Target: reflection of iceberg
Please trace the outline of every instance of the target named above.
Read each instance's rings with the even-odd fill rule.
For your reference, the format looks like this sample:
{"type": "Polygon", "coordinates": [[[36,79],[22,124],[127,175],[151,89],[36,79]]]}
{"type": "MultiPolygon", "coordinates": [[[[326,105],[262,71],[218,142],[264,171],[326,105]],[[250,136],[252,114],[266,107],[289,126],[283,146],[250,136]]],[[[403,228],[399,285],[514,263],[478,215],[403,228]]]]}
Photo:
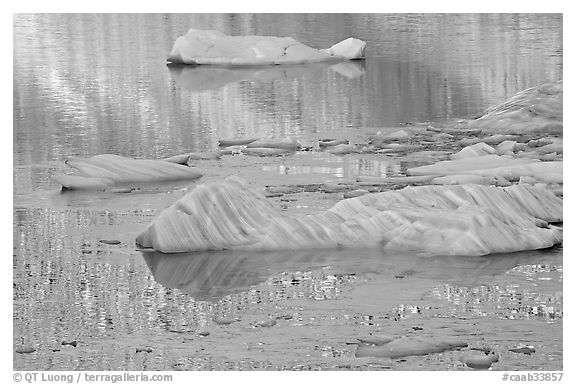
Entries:
{"type": "Polygon", "coordinates": [[[359,62],[355,61],[346,61],[333,65],[330,69],[349,79],[353,79],[361,76],[365,74],[366,70],[364,61],[359,62]]]}
{"type": "Polygon", "coordinates": [[[143,250],[143,256],[156,282],[168,288],[176,288],[202,300],[211,300],[250,289],[281,273],[301,271],[309,271],[330,265],[335,271],[345,271],[352,274],[379,271],[388,271],[390,279],[406,270],[420,278],[474,286],[478,278],[501,274],[518,265],[541,263],[543,259],[549,255],[554,256],[554,251],[544,250],[500,254],[474,258],[464,257],[423,257],[395,252],[386,253],[372,250],[341,250],[274,251],[268,252],[193,252],[177,254],[165,254],[155,251],[143,250]]]}
{"type": "Polygon", "coordinates": [[[550,247],[562,241],[562,231],[546,223],[562,221],[562,201],[547,190],[520,185],[503,188],[474,185],[452,186],[424,186],[366,195],[341,201],[327,211],[312,215],[286,215],[279,211],[262,196],[250,190],[243,181],[236,178],[229,178],[222,182],[201,185],[161,213],[136,239],[137,244],[166,253],[230,249],[246,250],[311,249],[349,247],[381,248],[385,250],[403,250],[427,254],[462,255],[479,255],[550,247]]]}
{"type": "Polygon", "coordinates": [[[346,77],[351,79],[361,76],[365,73],[365,66],[363,62],[344,62],[336,64],[330,63],[317,63],[306,65],[274,66],[250,66],[236,67],[214,66],[190,66],[178,64],[169,64],[169,69],[172,77],[178,86],[189,91],[200,91],[219,88],[227,84],[246,80],[251,81],[260,81],[283,80],[295,78],[313,74],[319,74],[326,69],[329,68],[346,77]]]}
{"type": "Polygon", "coordinates": [[[366,43],[358,39],[350,38],[342,41],[325,50],[318,50],[301,43],[289,37],[251,36],[228,36],[218,31],[190,29],[186,35],[177,38],[168,57],[168,62],[198,65],[252,65],[308,63],[338,59],[342,60],[357,59],[363,58],[366,43]]]}
{"type": "Polygon", "coordinates": [[[305,266],[306,269],[323,266],[328,258],[334,258],[334,251],[281,251],[256,253],[250,252],[213,252],[170,254],[165,254],[154,251],[144,251],[143,256],[156,281],[166,287],[179,289],[201,299],[208,299],[246,290],[263,282],[268,278],[276,273],[305,266]]]}

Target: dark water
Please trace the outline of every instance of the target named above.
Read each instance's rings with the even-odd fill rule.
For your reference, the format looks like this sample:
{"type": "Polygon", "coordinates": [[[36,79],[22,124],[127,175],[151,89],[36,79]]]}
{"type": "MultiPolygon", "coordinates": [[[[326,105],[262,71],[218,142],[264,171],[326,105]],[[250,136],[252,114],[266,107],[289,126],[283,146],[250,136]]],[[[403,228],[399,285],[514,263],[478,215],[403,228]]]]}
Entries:
{"type": "MultiPolygon", "coordinates": [[[[463,367],[432,357],[384,367],[353,358],[354,347],[346,343],[355,337],[387,327],[400,335],[408,325],[424,325],[432,337],[446,329],[457,329],[477,342],[495,346],[504,351],[517,344],[534,344],[538,353],[529,358],[507,353],[497,369],[562,369],[562,249],[475,258],[419,258],[412,255],[384,255],[372,252],[298,252],[294,253],[178,255],[142,254],[134,249],[134,237],[161,211],[191,187],[165,185],[132,194],[61,194],[49,175],[62,167],[65,157],[112,153],[133,157],[155,158],[189,151],[215,149],[218,138],[238,136],[293,136],[305,143],[321,137],[346,136],[409,122],[440,122],[472,118],[487,107],[527,87],[562,78],[562,15],[408,15],[361,14],[351,15],[269,15],[52,14],[14,16],[14,116],[13,139],[14,177],[13,287],[14,347],[33,344],[38,351],[29,355],[14,354],[14,368],[48,370],[177,369],[459,369],[463,367]],[[365,62],[231,70],[219,68],[168,68],[165,60],[175,38],[190,28],[217,29],[225,33],[291,36],[313,47],[324,48],[352,35],[368,42],[365,62]],[[268,330],[250,325],[272,315],[293,315],[268,330]],[[243,320],[223,330],[209,320],[214,315],[236,316],[243,320]],[[152,345],[152,354],[134,353],[136,346],[152,345]],[[210,329],[210,338],[197,337],[198,329],[210,329]],[[78,347],[62,346],[61,341],[78,340],[78,347]],[[103,244],[102,239],[120,240],[120,245],[103,244]]],[[[273,161],[261,166],[273,176],[282,173],[283,165],[273,161]]],[[[343,169],[321,166],[318,171],[336,175],[343,169]]],[[[232,172],[233,164],[226,163],[216,176],[232,172]]]]}

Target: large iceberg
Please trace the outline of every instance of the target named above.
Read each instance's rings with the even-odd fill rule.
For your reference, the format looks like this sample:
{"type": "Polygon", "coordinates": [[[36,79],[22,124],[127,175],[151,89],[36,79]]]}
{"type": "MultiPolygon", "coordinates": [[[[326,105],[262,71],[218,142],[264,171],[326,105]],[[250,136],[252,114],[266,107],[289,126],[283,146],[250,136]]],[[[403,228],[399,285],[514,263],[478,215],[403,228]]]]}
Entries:
{"type": "Polygon", "coordinates": [[[157,182],[164,181],[195,180],[203,175],[193,168],[169,161],[146,159],[133,159],[111,154],[103,154],[87,158],[71,158],[66,160],[66,164],[77,171],[76,175],[60,173],[51,177],[66,189],[78,189],[103,190],[121,184],[157,182]]]}
{"type": "Polygon", "coordinates": [[[200,65],[231,65],[229,66],[308,63],[325,61],[337,59],[342,60],[358,59],[363,58],[366,42],[353,38],[349,38],[327,49],[315,49],[299,42],[290,37],[252,36],[229,36],[214,30],[204,30],[190,29],[187,34],[177,38],[169,55],[168,61],[174,63],[200,65]]]}
{"type": "Polygon", "coordinates": [[[430,255],[480,255],[550,247],[562,241],[562,230],[548,223],[562,221],[562,201],[546,189],[523,185],[516,185],[503,188],[470,184],[450,186],[420,186],[366,195],[341,201],[327,211],[309,215],[287,215],[273,206],[261,195],[251,190],[244,181],[234,176],[223,181],[200,185],[161,213],[135,240],[138,245],[165,253],[230,249],[247,250],[313,249],[349,247],[362,248],[372,247],[387,250],[401,250],[430,255]]]}

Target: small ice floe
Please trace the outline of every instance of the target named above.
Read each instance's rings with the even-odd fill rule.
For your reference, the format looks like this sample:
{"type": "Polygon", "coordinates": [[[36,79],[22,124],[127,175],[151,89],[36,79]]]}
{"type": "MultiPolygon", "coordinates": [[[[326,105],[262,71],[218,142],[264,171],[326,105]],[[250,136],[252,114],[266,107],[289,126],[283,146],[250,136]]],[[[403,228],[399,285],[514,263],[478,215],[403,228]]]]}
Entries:
{"type": "Polygon", "coordinates": [[[281,156],[293,153],[294,151],[290,149],[274,148],[249,148],[247,147],[242,149],[242,153],[247,155],[264,157],[267,156],[281,156]]]}
{"type": "Polygon", "coordinates": [[[219,142],[219,146],[223,147],[236,146],[246,145],[251,143],[259,139],[260,138],[232,138],[228,139],[220,139],[219,142]]]}
{"type": "Polygon", "coordinates": [[[475,369],[481,369],[485,370],[491,368],[492,364],[499,361],[499,355],[492,351],[487,352],[471,350],[471,351],[466,352],[460,357],[460,361],[469,367],[475,369]]]}
{"type": "Polygon", "coordinates": [[[271,327],[277,324],[277,322],[276,318],[269,318],[269,319],[261,321],[254,323],[253,327],[257,328],[262,327],[271,327]]]}
{"type": "Polygon", "coordinates": [[[355,357],[365,357],[388,358],[395,359],[410,356],[418,356],[436,353],[467,347],[469,343],[456,339],[448,339],[436,338],[432,339],[417,337],[402,337],[383,344],[377,345],[359,344],[355,353],[355,357]]]}
{"type": "Polygon", "coordinates": [[[296,140],[295,138],[291,137],[287,137],[283,139],[260,139],[247,144],[246,148],[273,148],[291,150],[297,150],[302,147],[301,143],[296,140]]]}
{"type": "Polygon", "coordinates": [[[343,155],[352,153],[356,153],[360,152],[359,148],[357,146],[350,144],[338,144],[327,149],[326,151],[334,155],[343,155]]]}
{"type": "Polygon", "coordinates": [[[98,241],[101,242],[99,243],[110,245],[117,245],[121,244],[121,241],[117,240],[113,240],[103,239],[98,241]]]}
{"type": "Polygon", "coordinates": [[[455,154],[451,155],[451,159],[455,160],[460,159],[472,157],[477,157],[487,155],[496,154],[496,150],[491,146],[483,142],[479,142],[465,147],[461,150],[455,154]]]}
{"type": "Polygon", "coordinates": [[[407,131],[403,129],[392,129],[388,130],[380,131],[373,135],[368,137],[368,143],[376,147],[380,147],[391,142],[400,141],[406,141],[415,135],[415,131],[407,131]]]}
{"type": "Polygon", "coordinates": [[[518,151],[518,149],[522,147],[522,146],[517,143],[516,141],[512,140],[505,140],[498,144],[499,145],[495,148],[496,154],[501,155],[514,155],[514,152],[518,151]]]}
{"type": "Polygon", "coordinates": [[[225,151],[210,151],[208,152],[192,152],[176,155],[162,159],[165,161],[171,162],[183,165],[192,166],[194,161],[203,160],[220,160],[223,154],[229,154],[225,151]]]}
{"type": "Polygon", "coordinates": [[[349,191],[351,187],[349,185],[345,184],[326,183],[321,186],[319,190],[326,193],[337,193],[342,192],[349,191]]]}
{"type": "Polygon", "coordinates": [[[342,144],[349,144],[349,140],[347,139],[322,139],[318,142],[320,148],[331,147],[333,147],[342,144]]]}
{"type": "Polygon", "coordinates": [[[536,350],[535,349],[532,345],[522,345],[509,349],[509,351],[516,353],[528,354],[529,355],[535,353],[536,350]]]}
{"type": "Polygon", "coordinates": [[[290,154],[300,149],[303,145],[294,138],[289,137],[282,139],[259,139],[249,143],[240,151],[246,155],[261,156],[277,156],[290,154]]]}
{"type": "Polygon", "coordinates": [[[114,193],[130,193],[137,189],[128,187],[126,188],[116,188],[106,189],[105,192],[114,193]]]}
{"type": "Polygon", "coordinates": [[[22,346],[15,349],[15,352],[21,354],[26,354],[35,352],[37,350],[33,347],[29,346],[22,346]]]}
{"type": "Polygon", "coordinates": [[[240,319],[238,318],[226,317],[220,316],[216,316],[212,318],[212,321],[219,325],[229,325],[240,321],[240,319]]]}
{"type": "Polygon", "coordinates": [[[71,158],[66,160],[66,164],[78,172],[74,175],[64,174],[55,174],[52,178],[61,184],[64,189],[106,190],[118,184],[127,183],[144,183],[166,181],[193,180],[200,178],[202,174],[192,168],[171,162],[162,160],[140,159],[133,159],[111,154],[103,154],[87,158],[71,158]]]}
{"type": "Polygon", "coordinates": [[[297,186],[293,185],[283,185],[281,186],[267,186],[266,188],[266,192],[270,194],[277,194],[282,195],[287,194],[291,194],[299,192],[302,189],[297,186]]]}
{"type": "Polygon", "coordinates": [[[369,345],[373,345],[377,346],[387,344],[396,339],[397,339],[397,337],[385,336],[370,335],[366,336],[357,338],[359,342],[363,344],[369,345]]]}

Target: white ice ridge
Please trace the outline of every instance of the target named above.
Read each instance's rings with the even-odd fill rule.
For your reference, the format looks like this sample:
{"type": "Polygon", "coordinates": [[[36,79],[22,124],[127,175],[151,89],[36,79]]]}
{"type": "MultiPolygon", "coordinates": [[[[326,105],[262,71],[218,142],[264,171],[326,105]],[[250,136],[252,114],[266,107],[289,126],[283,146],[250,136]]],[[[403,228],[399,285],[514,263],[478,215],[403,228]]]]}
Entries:
{"type": "Polygon", "coordinates": [[[476,157],[467,157],[450,160],[441,161],[434,164],[407,169],[407,174],[413,176],[422,176],[426,175],[433,176],[464,175],[471,175],[502,178],[511,181],[515,181],[523,177],[529,176],[546,183],[563,183],[563,161],[541,161],[537,159],[525,158],[515,158],[507,156],[491,155],[483,155],[480,160],[476,157]]]}
{"type": "Polygon", "coordinates": [[[504,188],[478,185],[430,186],[407,187],[403,189],[365,195],[341,201],[326,211],[311,215],[289,215],[278,210],[261,195],[253,191],[240,179],[232,177],[220,182],[201,184],[161,213],[135,240],[138,245],[165,253],[230,249],[272,250],[293,249],[311,249],[344,247],[363,248],[370,247],[434,255],[463,255],[474,256],[494,253],[546,248],[562,242],[562,230],[547,223],[562,222],[562,200],[545,189],[524,185],[515,185],[504,188]]]}
{"type": "Polygon", "coordinates": [[[229,36],[214,30],[202,30],[190,29],[187,34],[177,38],[167,60],[173,63],[200,65],[256,65],[305,63],[325,61],[333,59],[347,60],[363,58],[366,42],[353,38],[349,38],[326,49],[315,49],[299,42],[290,37],[252,36],[229,36]]]}

